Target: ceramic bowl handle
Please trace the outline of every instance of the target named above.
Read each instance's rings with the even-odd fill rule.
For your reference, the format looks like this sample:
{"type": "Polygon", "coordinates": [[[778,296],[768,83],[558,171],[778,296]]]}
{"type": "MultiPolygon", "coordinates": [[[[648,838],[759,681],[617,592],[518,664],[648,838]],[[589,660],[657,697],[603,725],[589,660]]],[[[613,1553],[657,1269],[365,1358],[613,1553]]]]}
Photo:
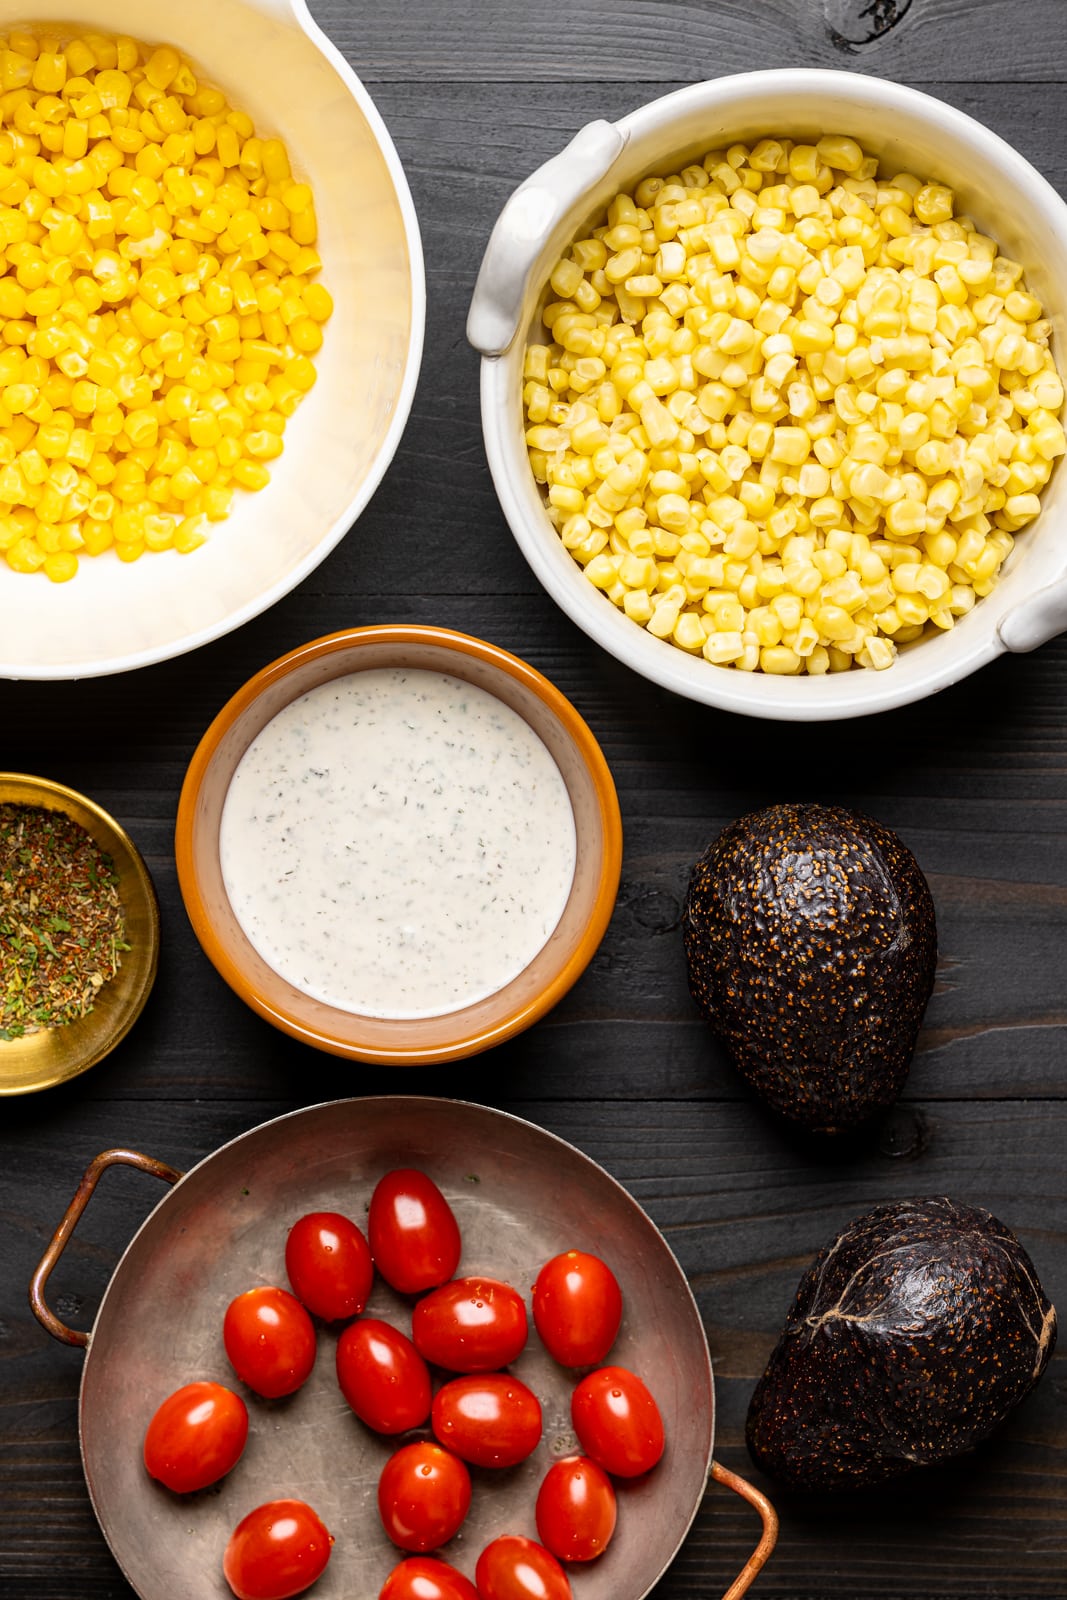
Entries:
{"type": "Polygon", "coordinates": [[[518,333],[530,276],[549,236],[562,216],[607,174],[625,145],[626,137],[615,125],[599,119],[583,127],[563,151],[535,171],[508,199],[492,231],[478,275],[467,322],[467,339],[483,356],[494,357],[505,353],[518,333]]]}
{"type": "Polygon", "coordinates": [[[998,624],[997,632],[1006,650],[1015,653],[1029,652],[1067,630],[1067,576],[1040,590],[1008,611],[998,624]]]}
{"type": "Polygon", "coordinates": [[[774,1549],[778,1534],[778,1515],[765,1496],[745,1479],[712,1460],[709,1472],[710,1478],[739,1494],[758,1511],[763,1525],[761,1537],[752,1555],[737,1578],[723,1596],[723,1600],[737,1600],[746,1593],[774,1549]]]}
{"type": "Polygon", "coordinates": [[[31,1307],[39,1322],[56,1339],[67,1344],[87,1348],[91,1336],[87,1331],[70,1329],[48,1306],[44,1297],[46,1283],[71,1236],[102,1174],[113,1165],[129,1165],[172,1184],[178,1182],[182,1174],[170,1166],[134,1151],[118,1148],[104,1151],[90,1163],[61,1221],[32,1278],[29,1293],[31,1307]]]}

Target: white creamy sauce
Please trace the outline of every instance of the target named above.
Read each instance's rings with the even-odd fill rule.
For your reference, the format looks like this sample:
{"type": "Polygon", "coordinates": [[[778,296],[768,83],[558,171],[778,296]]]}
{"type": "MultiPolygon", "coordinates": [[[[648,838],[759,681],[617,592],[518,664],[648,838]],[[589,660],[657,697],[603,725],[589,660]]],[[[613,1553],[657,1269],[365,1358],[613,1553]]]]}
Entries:
{"type": "Polygon", "coordinates": [[[267,963],[296,987],[340,1009],[385,1018],[422,1018],[458,1010],[500,989],[519,973],[545,944],[560,919],[572,884],[576,855],[574,819],[565,783],[548,749],[521,716],[487,692],[454,677],[424,670],[373,669],[324,683],[285,707],[255,738],[233,774],[220,823],[220,855],[225,889],[244,933],[267,963]]]}

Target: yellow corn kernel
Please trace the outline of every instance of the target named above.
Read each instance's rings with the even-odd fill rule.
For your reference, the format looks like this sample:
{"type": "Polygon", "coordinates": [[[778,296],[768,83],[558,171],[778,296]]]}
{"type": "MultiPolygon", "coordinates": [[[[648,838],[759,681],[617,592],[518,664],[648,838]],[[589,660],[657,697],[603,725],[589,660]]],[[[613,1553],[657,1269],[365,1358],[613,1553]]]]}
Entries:
{"type": "Polygon", "coordinates": [[[148,82],[158,89],[167,90],[178,75],[182,64],[180,54],[170,46],[162,45],[153,52],[145,64],[144,73],[148,82]]]}
{"type": "Polygon", "coordinates": [[[328,320],[333,311],[333,300],[326,288],[318,283],[312,283],[303,291],[303,300],[308,316],[317,322],[322,323],[328,320]]]}
{"type": "Polygon", "coordinates": [[[68,581],[76,575],[78,568],[78,558],[74,552],[61,549],[46,556],[41,568],[46,577],[55,584],[68,581]]]}
{"type": "Polygon", "coordinates": [[[270,480],[269,470],[256,461],[241,459],[235,465],[233,469],[233,478],[241,487],[255,491],[264,488],[270,480]]]}
{"type": "Polygon", "coordinates": [[[190,516],[182,519],[173,531],[173,546],[180,554],[187,554],[205,543],[207,536],[202,530],[202,516],[190,516]]]}
{"type": "Polygon", "coordinates": [[[312,205],[292,216],[290,227],[291,236],[296,243],[301,246],[310,246],[316,243],[317,235],[317,219],[312,205]]]}
{"type": "Polygon", "coordinates": [[[66,56],[62,52],[50,53],[38,53],[34,66],[31,79],[32,87],[44,95],[58,94],[66,84],[67,70],[66,56]]]}
{"type": "Polygon", "coordinates": [[[225,519],[231,509],[233,490],[220,484],[210,484],[205,486],[200,495],[201,504],[204,515],[211,521],[220,521],[225,519]]]}

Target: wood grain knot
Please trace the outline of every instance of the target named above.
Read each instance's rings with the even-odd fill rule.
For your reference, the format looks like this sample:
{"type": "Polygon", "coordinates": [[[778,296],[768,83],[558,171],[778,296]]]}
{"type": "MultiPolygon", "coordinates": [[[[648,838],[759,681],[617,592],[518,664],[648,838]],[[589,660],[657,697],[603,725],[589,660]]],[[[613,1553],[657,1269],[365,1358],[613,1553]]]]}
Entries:
{"type": "Polygon", "coordinates": [[[922,1114],[912,1109],[898,1106],[889,1113],[879,1132],[878,1139],[878,1149],[880,1154],[891,1160],[914,1160],[926,1150],[929,1142],[929,1130],[922,1114]]]}
{"type": "Polygon", "coordinates": [[[902,21],[911,8],[912,0],[821,0],[831,42],[838,50],[846,54],[855,54],[880,42],[902,21]]]}
{"type": "Polygon", "coordinates": [[[681,906],[677,898],[664,890],[653,888],[638,891],[631,897],[629,909],[635,921],[643,928],[654,933],[665,933],[677,928],[681,918],[681,906]]]}

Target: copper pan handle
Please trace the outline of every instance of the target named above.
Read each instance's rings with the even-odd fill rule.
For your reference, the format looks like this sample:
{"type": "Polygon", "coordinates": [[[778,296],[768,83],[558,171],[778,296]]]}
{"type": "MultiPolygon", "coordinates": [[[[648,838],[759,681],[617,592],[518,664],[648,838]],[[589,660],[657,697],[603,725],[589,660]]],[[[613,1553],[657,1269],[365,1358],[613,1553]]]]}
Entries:
{"type": "Polygon", "coordinates": [[[737,1578],[723,1596],[723,1600],[739,1600],[748,1590],[775,1547],[778,1534],[778,1516],[767,1498],[745,1479],[713,1460],[709,1470],[709,1477],[737,1493],[758,1511],[763,1527],[759,1543],[737,1578]]]}
{"type": "Polygon", "coordinates": [[[88,1166],[68,1207],[31,1280],[29,1295],[31,1307],[39,1322],[55,1339],[73,1346],[88,1347],[90,1332],[68,1328],[48,1306],[44,1297],[46,1283],[69,1240],[102,1174],[110,1167],[117,1165],[130,1166],[173,1184],[182,1177],[182,1173],[162,1162],[128,1149],[118,1148],[101,1152],[88,1166]]]}

